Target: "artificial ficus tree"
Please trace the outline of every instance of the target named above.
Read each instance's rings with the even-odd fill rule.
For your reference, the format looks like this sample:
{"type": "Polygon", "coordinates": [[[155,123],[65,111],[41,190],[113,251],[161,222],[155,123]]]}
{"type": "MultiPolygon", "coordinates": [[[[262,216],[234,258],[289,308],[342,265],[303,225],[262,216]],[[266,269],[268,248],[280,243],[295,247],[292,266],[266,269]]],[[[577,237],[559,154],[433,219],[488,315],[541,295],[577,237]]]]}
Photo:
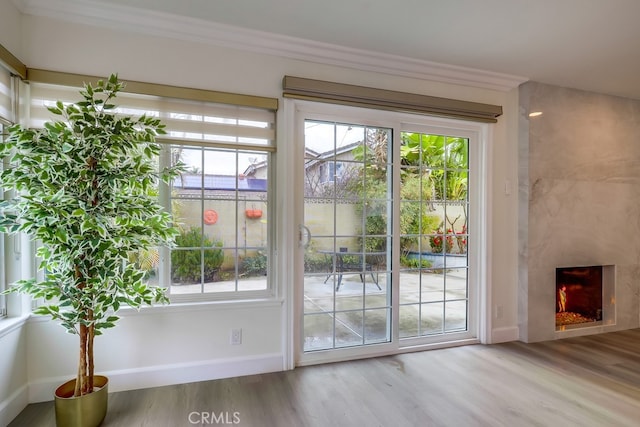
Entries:
{"type": "Polygon", "coordinates": [[[143,304],[168,303],[164,288],[147,286],[144,279],[145,273],[132,259],[131,255],[161,245],[170,245],[179,231],[172,226],[171,216],[155,199],[160,181],[167,183],[181,171],[180,165],[158,170],[158,157],[162,148],[155,140],[156,136],[164,133],[164,126],[159,119],[145,115],[135,118],[117,114],[114,99],[124,86],[115,74],[107,79],[84,85],[79,102],[64,105],[61,101],[47,109],[59,119],[45,123],[44,129],[31,129],[18,125],[9,126],[7,136],[0,145],[0,157],[10,160],[0,175],[0,185],[7,190],[13,190],[14,197],[1,203],[0,232],[25,233],[40,243],[36,254],[41,260],[40,266],[46,273],[43,280],[29,279],[19,281],[9,291],[22,292],[46,301],[35,309],[36,314],[49,315],[71,333],[79,336],[79,360],[75,396],[93,392],[94,360],[94,337],[114,325],[118,318],[116,313],[122,305],[139,309],[143,304]]]}

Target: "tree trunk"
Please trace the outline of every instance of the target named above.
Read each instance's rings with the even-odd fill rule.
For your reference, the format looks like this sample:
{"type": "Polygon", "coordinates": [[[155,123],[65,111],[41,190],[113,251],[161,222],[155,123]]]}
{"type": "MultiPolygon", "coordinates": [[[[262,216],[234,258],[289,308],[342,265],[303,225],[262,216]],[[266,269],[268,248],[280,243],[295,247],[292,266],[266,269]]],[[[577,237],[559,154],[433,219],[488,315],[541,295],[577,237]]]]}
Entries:
{"type": "Polygon", "coordinates": [[[89,312],[89,318],[91,322],[90,326],[88,328],[87,356],[87,360],[88,388],[88,393],[93,392],[94,382],[94,346],[93,346],[95,334],[95,325],[93,322],[93,312],[91,309],[89,312]]]}
{"type": "MultiPolygon", "coordinates": [[[[80,323],[79,328],[79,361],[74,396],[81,396],[93,392],[94,378],[94,368],[93,345],[95,334],[95,330],[93,310],[86,308],[86,318],[83,319],[88,325],[80,323]]],[[[81,277],[80,269],[76,265],[75,272],[77,278],[81,277]]],[[[78,285],[80,290],[84,289],[86,285],[84,282],[78,285]]],[[[81,311],[86,307],[80,307],[81,311]]]]}
{"type": "Polygon", "coordinates": [[[76,385],[74,395],[77,397],[86,394],[86,387],[87,357],[86,359],[87,354],[88,332],[86,325],[80,323],[79,330],[80,345],[79,352],[79,359],[78,372],[76,381],[76,385]]]}
{"type": "Polygon", "coordinates": [[[93,392],[94,379],[93,344],[95,334],[94,332],[95,328],[92,323],[90,326],[80,325],[80,349],[78,369],[74,396],[81,396],[93,392]]]}

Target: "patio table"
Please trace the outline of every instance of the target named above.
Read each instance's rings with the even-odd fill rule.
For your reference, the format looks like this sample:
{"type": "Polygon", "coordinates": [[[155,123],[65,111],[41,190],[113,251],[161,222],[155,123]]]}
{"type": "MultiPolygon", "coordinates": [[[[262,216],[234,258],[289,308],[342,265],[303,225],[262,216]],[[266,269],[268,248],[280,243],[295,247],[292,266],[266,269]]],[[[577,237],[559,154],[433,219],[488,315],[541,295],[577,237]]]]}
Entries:
{"type": "MultiPolygon", "coordinates": [[[[317,250],[318,253],[324,254],[332,257],[332,263],[335,267],[335,270],[338,274],[338,279],[336,287],[336,291],[338,291],[342,283],[343,274],[359,274],[362,282],[365,283],[366,272],[370,274],[375,285],[382,290],[378,282],[378,275],[372,269],[372,265],[366,262],[367,257],[384,256],[388,253],[381,251],[366,252],[358,251],[350,251],[346,248],[339,248],[339,251],[329,250],[317,250]],[[357,258],[359,262],[345,262],[345,257],[349,256],[357,258]]],[[[323,283],[327,283],[332,274],[329,274],[323,283]]]]}

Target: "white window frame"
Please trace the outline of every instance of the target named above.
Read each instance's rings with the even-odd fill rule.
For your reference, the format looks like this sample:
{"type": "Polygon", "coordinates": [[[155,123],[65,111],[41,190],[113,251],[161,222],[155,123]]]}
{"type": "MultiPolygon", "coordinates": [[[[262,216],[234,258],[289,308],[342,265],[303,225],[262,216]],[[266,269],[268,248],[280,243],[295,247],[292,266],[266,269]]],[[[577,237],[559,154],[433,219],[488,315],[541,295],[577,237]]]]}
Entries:
{"type": "MultiPolygon", "coordinates": [[[[4,291],[6,288],[5,254],[5,245],[6,235],[0,235],[0,292],[4,291]]],[[[7,317],[6,295],[0,295],[0,319],[7,317]]],[[[0,118],[0,142],[4,137],[4,131],[7,124],[0,118]]],[[[4,200],[4,190],[0,187],[0,200],[4,200]]],[[[0,166],[0,170],[3,170],[4,166],[4,162],[0,166]]]]}
{"type": "MultiPolygon", "coordinates": [[[[273,199],[275,193],[273,160],[275,156],[276,146],[275,136],[276,113],[268,107],[247,106],[197,99],[181,99],[156,95],[152,96],[123,91],[115,103],[119,105],[119,111],[137,116],[146,113],[151,116],[158,117],[167,127],[167,134],[156,139],[160,144],[223,149],[263,152],[272,159],[268,163],[268,179],[267,195],[268,215],[274,220],[276,216],[273,199]],[[245,131],[227,133],[234,125],[244,126],[245,131]],[[176,106],[175,110],[169,109],[171,105],[176,106]]],[[[176,294],[171,294],[171,254],[169,248],[159,248],[158,285],[168,289],[168,295],[171,301],[183,303],[208,301],[267,300],[275,298],[278,294],[272,278],[274,273],[275,221],[268,221],[267,226],[267,244],[265,249],[268,263],[265,289],[256,291],[240,290],[221,292],[207,292],[176,294]]],[[[78,90],[81,88],[62,84],[31,82],[33,96],[29,96],[30,119],[32,126],[38,126],[51,117],[44,107],[60,99],[64,102],[73,102],[79,99],[78,90]]],[[[171,209],[171,199],[168,186],[161,184],[159,188],[159,201],[170,213],[171,209]]],[[[169,160],[160,158],[159,165],[169,165],[169,160]]],[[[93,81],[98,79],[84,80],[93,81]]]]}
{"type": "MultiPolygon", "coordinates": [[[[490,124],[423,115],[382,111],[292,99],[286,99],[284,106],[285,115],[291,122],[288,127],[286,140],[280,149],[294,154],[288,158],[287,169],[300,174],[300,162],[302,146],[299,142],[303,136],[304,119],[334,120],[340,122],[358,119],[358,124],[392,128],[394,137],[394,162],[399,162],[400,132],[416,132],[429,128],[427,133],[456,136],[468,138],[470,150],[469,179],[471,187],[469,191],[469,227],[473,234],[468,250],[469,262],[469,284],[473,289],[474,306],[469,308],[469,333],[457,340],[453,337],[449,343],[436,342],[437,337],[422,337],[399,340],[398,319],[398,306],[396,301],[392,307],[392,343],[355,348],[331,350],[331,356],[324,352],[304,353],[302,344],[301,309],[302,288],[299,282],[303,276],[303,250],[297,251],[294,270],[288,285],[293,297],[288,299],[288,313],[290,317],[288,346],[291,350],[291,357],[287,360],[290,367],[415,351],[469,343],[490,343],[491,317],[491,266],[488,260],[492,244],[490,237],[490,200],[491,184],[490,169],[492,128],[490,124]]],[[[297,194],[289,204],[293,210],[293,217],[289,224],[289,236],[294,247],[301,245],[302,233],[299,228],[302,222],[303,208],[299,198],[303,193],[298,179],[295,188],[287,187],[289,194],[297,194]]],[[[394,216],[399,216],[399,180],[394,176],[394,216]]],[[[393,266],[399,263],[399,240],[394,238],[393,266]]],[[[397,296],[399,291],[399,277],[394,273],[392,281],[392,293],[397,296]]],[[[395,225],[394,235],[399,235],[399,227],[395,225]]]]}
{"type": "MultiPolygon", "coordinates": [[[[4,136],[6,129],[11,123],[16,121],[16,115],[18,96],[17,78],[12,76],[10,71],[0,65],[0,142],[4,136]]],[[[4,291],[8,285],[9,270],[8,260],[5,247],[8,246],[9,237],[0,233],[0,292],[4,291]]],[[[7,317],[8,312],[7,303],[8,297],[4,295],[0,295],[0,319],[7,317]]],[[[0,172],[5,166],[6,159],[0,158],[0,172]]],[[[0,200],[4,200],[5,194],[2,188],[0,188],[0,200]]]]}
{"type": "MultiPolygon", "coordinates": [[[[267,261],[266,288],[262,290],[237,290],[238,281],[236,276],[236,290],[221,292],[205,292],[177,294],[167,293],[172,302],[188,302],[240,300],[270,299],[276,297],[276,290],[273,284],[274,257],[275,212],[273,198],[274,189],[273,180],[273,153],[267,150],[261,150],[267,157],[267,166],[268,170],[266,203],[268,207],[268,215],[271,220],[267,220],[267,240],[265,248],[267,255],[267,261]]],[[[161,275],[159,285],[170,290],[172,284],[170,263],[171,252],[165,248],[161,256],[161,264],[159,270],[161,275]]],[[[168,186],[161,186],[160,200],[166,210],[171,211],[171,199],[168,186]]],[[[231,150],[245,151],[261,151],[260,147],[249,148],[241,143],[231,150]]],[[[229,149],[228,145],[221,147],[214,144],[200,144],[199,146],[205,149],[229,149]]],[[[191,144],[174,141],[166,143],[163,151],[166,155],[169,144],[174,145],[178,144],[187,147],[195,147],[191,144]]],[[[236,211],[240,201],[236,198],[236,211]]],[[[240,259],[236,257],[236,262],[240,259]]]]}

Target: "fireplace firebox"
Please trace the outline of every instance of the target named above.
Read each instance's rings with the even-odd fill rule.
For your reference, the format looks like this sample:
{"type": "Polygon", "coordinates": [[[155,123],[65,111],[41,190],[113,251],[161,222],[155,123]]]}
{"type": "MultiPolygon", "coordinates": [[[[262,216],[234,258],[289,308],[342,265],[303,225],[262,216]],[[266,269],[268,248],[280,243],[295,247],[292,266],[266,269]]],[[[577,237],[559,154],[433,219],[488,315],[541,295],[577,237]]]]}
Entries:
{"type": "Polygon", "coordinates": [[[564,267],[556,269],[556,329],[563,329],[570,325],[584,325],[602,321],[603,317],[603,266],[589,266],[585,267],[564,267]]]}

